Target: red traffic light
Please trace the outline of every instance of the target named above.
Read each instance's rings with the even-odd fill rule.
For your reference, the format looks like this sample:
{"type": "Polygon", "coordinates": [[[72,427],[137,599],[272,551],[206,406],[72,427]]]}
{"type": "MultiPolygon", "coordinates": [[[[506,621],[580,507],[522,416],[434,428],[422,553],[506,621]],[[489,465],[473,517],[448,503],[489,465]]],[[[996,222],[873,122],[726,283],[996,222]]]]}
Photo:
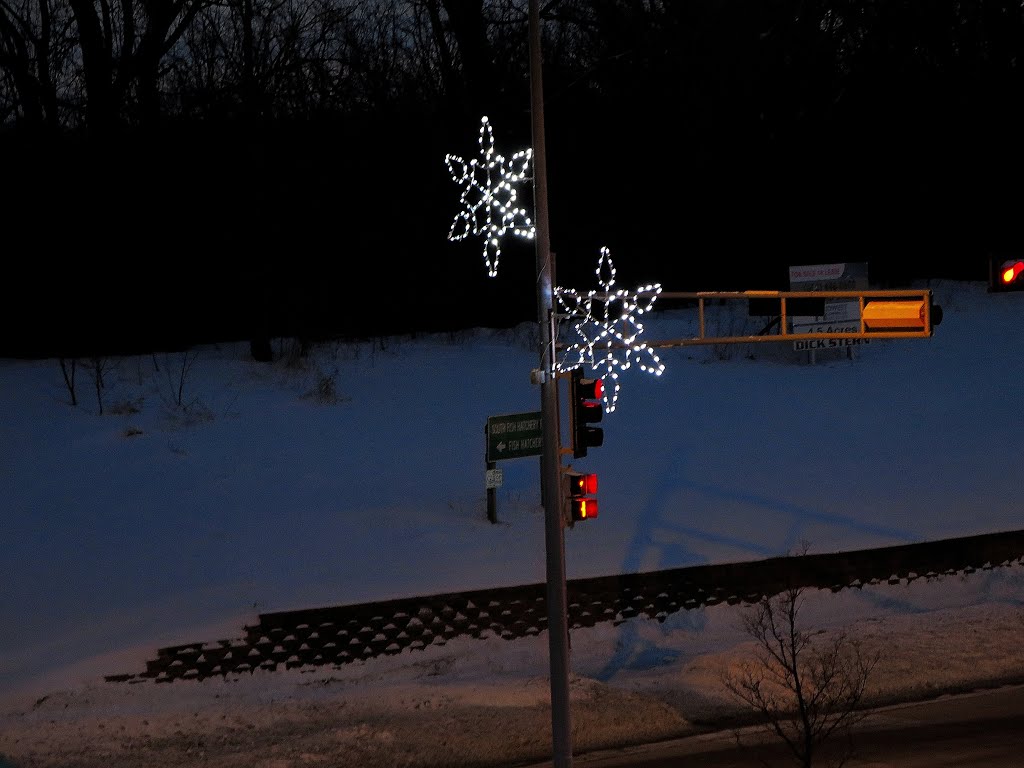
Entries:
{"type": "Polygon", "coordinates": [[[989,292],[1009,292],[1024,291],[1024,259],[1019,252],[989,254],[989,292]]]}
{"type": "Polygon", "coordinates": [[[598,487],[597,475],[592,473],[587,474],[582,474],[570,475],[570,494],[573,496],[585,496],[597,493],[598,487]]]}
{"type": "Polygon", "coordinates": [[[567,524],[571,525],[577,522],[598,517],[598,503],[594,496],[598,489],[597,475],[593,473],[581,473],[570,470],[566,470],[564,474],[568,499],[568,517],[567,524]]]}
{"type": "Polygon", "coordinates": [[[571,499],[571,516],[573,523],[598,517],[598,503],[596,499],[590,498],[571,499]]]}
{"type": "Polygon", "coordinates": [[[1024,270],[1024,260],[1018,260],[1014,261],[1007,261],[1002,264],[999,274],[999,279],[1003,285],[1009,285],[1015,282],[1024,270]]]}

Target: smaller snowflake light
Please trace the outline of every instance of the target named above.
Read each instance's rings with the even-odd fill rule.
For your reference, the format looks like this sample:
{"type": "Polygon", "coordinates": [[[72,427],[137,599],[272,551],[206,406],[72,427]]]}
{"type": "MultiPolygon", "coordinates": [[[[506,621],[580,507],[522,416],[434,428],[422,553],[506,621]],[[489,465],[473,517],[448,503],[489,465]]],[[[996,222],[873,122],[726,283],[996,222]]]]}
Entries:
{"type": "Polygon", "coordinates": [[[661,375],[665,367],[656,354],[646,343],[636,341],[645,329],[636,317],[650,310],[662,289],[660,284],[648,284],[632,292],[614,288],[616,272],[608,248],[602,246],[597,268],[598,282],[604,291],[592,290],[583,295],[574,289],[555,288],[555,295],[566,316],[573,324],[577,339],[566,348],[563,359],[557,366],[559,371],[568,371],[587,364],[597,372],[603,368],[605,411],[614,412],[620,388],[618,372],[626,370],[634,363],[644,372],[661,375]],[[595,304],[601,305],[599,313],[595,313],[595,304]]]}
{"type": "Polygon", "coordinates": [[[456,215],[449,232],[448,239],[456,242],[470,235],[482,235],[484,239],[483,256],[490,277],[496,276],[501,249],[501,239],[509,230],[516,236],[532,239],[536,228],[524,209],[517,205],[518,194],[515,185],[528,177],[533,154],[532,148],[517,152],[508,160],[494,151],[493,131],[488,116],[483,116],[479,139],[481,157],[467,162],[454,154],[446,154],[445,161],[454,181],[464,187],[459,201],[466,207],[456,215]]]}

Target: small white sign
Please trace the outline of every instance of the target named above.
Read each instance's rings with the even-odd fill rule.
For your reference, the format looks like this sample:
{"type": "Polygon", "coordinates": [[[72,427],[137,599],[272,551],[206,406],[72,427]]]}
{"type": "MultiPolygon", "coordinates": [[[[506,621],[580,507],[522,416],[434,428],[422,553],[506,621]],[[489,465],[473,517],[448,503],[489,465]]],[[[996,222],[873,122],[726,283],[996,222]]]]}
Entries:
{"type": "MultiPolygon", "coordinates": [[[[868,269],[866,263],[841,263],[798,266],[789,267],[790,291],[820,291],[859,290],[868,288],[868,269]]],[[[790,316],[791,333],[856,333],[860,331],[860,306],[858,301],[846,299],[824,302],[824,316],[790,316]]],[[[842,344],[816,344],[809,340],[793,343],[796,351],[832,348],[850,345],[842,344]]]]}
{"type": "Polygon", "coordinates": [[[492,489],[501,487],[503,483],[503,470],[499,468],[486,470],[486,489],[492,489]]]}

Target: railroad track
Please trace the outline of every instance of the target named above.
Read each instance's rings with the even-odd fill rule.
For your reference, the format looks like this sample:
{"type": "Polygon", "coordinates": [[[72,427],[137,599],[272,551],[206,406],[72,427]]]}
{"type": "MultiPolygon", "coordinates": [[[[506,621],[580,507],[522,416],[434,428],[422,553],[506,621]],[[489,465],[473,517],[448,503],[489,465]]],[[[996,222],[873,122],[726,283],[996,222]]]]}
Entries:
{"type": "MultiPolygon", "coordinates": [[[[311,609],[260,614],[255,625],[245,627],[238,638],[163,647],[141,672],[105,676],[111,682],[196,680],[214,676],[315,665],[334,665],[438,645],[462,636],[512,639],[539,634],[547,629],[546,584],[534,584],[311,609]]],[[[570,630],[607,621],[621,623],[637,616],[663,621],[673,613],[722,603],[751,603],[796,586],[837,591],[873,584],[895,584],[1024,564],[1024,530],[1020,530],[888,547],[698,566],[567,581],[568,615],[570,630]]]]}

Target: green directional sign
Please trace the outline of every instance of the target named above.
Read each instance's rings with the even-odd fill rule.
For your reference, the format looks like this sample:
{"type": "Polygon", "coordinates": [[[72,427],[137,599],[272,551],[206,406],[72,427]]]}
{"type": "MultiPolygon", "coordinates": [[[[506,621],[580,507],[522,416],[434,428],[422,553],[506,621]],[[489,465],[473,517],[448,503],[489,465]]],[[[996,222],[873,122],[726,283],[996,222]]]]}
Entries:
{"type": "Polygon", "coordinates": [[[540,411],[494,416],[489,417],[487,421],[487,461],[492,462],[507,459],[538,455],[542,454],[543,442],[543,431],[540,411]]]}

